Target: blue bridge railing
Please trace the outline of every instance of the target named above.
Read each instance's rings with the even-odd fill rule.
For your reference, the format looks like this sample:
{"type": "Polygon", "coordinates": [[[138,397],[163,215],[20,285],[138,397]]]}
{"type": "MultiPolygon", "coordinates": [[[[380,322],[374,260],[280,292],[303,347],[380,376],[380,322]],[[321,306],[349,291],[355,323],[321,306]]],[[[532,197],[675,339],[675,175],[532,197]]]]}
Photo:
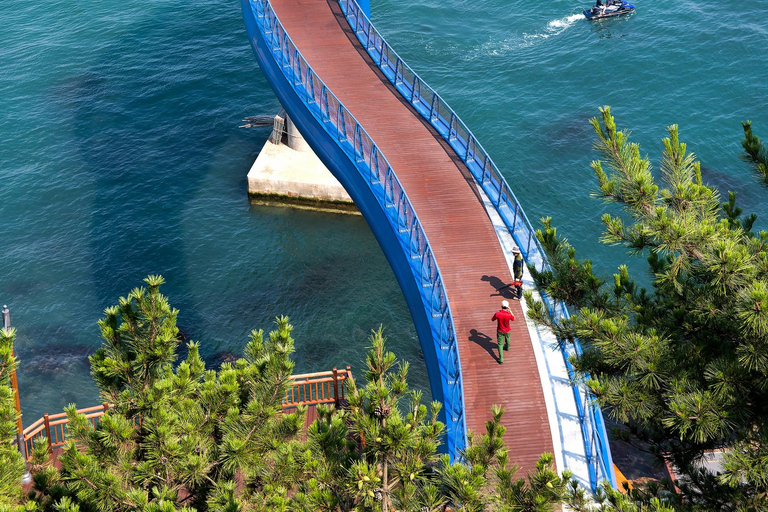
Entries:
{"type": "MultiPolygon", "coordinates": [[[[551,267],[528,219],[508,184],[490,157],[464,123],[440,96],[417,75],[396,53],[373,25],[355,0],[339,0],[342,11],[361,44],[386,77],[423,118],[427,120],[448,143],[466,165],[480,188],[484,191],[522,251],[526,261],[542,271],[551,267]]],[[[586,449],[592,490],[596,490],[601,480],[608,480],[615,489],[616,484],[609,444],[601,411],[594,398],[584,386],[574,385],[574,393],[586,449]]],[[[563,356],[571,379],[575,382],[575,374],[569,359],[572,354],[581,355],[581,349],[577,340],[572,345],[563,343],[563,356]]],[[[565,303],[552,301],[542,292],[542,298],[553,318],[567,317],[568,313],[565,303]]]]}
{"type": "Polygon", "coordinates": [[[451,458],[457,457],[466,445],[466,425],[462,375],[453,319],[441,275],[426,235],[414,210],[395,172],[370,136],[312,69],[296,47],[280,22],[268,0],[249,0],[258,25],[273,56],[304,105],[351,160],[374,194],[397,236],[403,251],[409,258],[411,271],[419,286],[422,301],[429,320],[445,393],[444,400],[448,447],[451,458]]]}

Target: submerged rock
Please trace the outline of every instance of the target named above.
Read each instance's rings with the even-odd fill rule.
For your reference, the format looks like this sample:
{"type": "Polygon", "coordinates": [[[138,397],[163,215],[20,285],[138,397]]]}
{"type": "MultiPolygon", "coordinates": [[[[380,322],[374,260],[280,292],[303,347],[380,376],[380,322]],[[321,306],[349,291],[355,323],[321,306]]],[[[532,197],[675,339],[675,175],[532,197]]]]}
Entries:
{"type": "Polygon", "coordinates": [[[231,352],[226,350],[222,350],[204,358],[207,368],[218,370],[223,363],[229,363],[234,364],[240,357],[231,352]]]}

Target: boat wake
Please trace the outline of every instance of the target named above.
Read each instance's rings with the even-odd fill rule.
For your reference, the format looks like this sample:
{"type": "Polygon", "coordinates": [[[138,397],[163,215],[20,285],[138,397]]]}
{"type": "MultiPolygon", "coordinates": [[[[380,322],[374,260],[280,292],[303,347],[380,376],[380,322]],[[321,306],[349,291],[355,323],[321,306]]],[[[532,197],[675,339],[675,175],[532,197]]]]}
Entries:
{"type": "Polygon", "coordinates": [[[583,14],[579,13],[577,14],[572,14],[563,18],[556,20],[550,21],[547,26],[547,30],[555,32],[558,34],[574,24],[574,23],[583,18],[583,14]]]}
{"type": "Polygon", "coordinates": [[[516,36],[499,41],[490,41],[478,47],[467,56],[469,59],[479,57],[496,56],[503,55],[511,51],[517,50],[530,47],[562,33],[578,21],[584,19],[583,14],[570,14],[570,15],[554,20],[548,22],[544,30],[532,34],[524,33],[520,36],[516,36]]]}

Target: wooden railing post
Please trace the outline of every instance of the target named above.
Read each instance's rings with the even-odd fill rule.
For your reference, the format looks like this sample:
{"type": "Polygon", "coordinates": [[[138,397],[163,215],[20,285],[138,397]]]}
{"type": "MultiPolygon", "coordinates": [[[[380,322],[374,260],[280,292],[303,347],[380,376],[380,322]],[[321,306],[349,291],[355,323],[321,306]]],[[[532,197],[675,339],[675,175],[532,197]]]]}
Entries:
{"type": "Polygon", "coordinates": [[[334,367],[332,371],[333,375],[334,393],[334,402],[336,407],[340,406],[339,405],[339,399],[338,376],[338,371],[336,367],[334,367]]]}
{"type": "Polygon", "coordinates": [[[50,454],[52,454],[52,449],[53,441],[51,437],[50,425],[49,418],[49,414],[45,412],[44,419],[45,429],[46,435],[48,442],[48,449],[50,454]]]}

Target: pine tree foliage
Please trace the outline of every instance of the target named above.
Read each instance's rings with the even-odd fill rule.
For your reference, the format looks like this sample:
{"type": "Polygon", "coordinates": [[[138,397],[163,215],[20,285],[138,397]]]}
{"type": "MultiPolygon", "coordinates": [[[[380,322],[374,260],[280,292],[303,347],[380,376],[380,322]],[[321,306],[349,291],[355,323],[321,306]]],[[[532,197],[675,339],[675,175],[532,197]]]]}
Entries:
{"type": "Polygon", "coordinates": [[[751,164],[758,175],[768,184],[768,152],[758,137],[753,134],[751,121],[744,121],[742,125],[745,137],[742,141],[742,145],[745,151],[743,156],[744,160],[751,164]]]}
{"type": "Polygon", "coordinates": [[[441,408],[439,402],[433,402],[430,412],[421,402],[420,393],[409,390],[407,383],[408,364],[398,362],[394,354],[386,350],[384,331],[380,328],[370,335],[371,348],[366,357],[366,387],[351,386],[348,406],[343,409],[321,408],[317,422],[310,426],[308,434],[308,472],[293,499],[294,510],[317,511],[370,511],[435,512],[448,510],[477,511],[496,510],[519,511],[547,511],[556,509],[565,499],[565,491],[570,475],[558,476],[553,467],[553,458],[549,454],[542,456],[536,471],[524,478],[515,478],[517,468],[508,462],[509,456],[503,442],[502,408],[494,408],[492,420],[487,423],[487,432],[478,438],[472,434],[463,461],[450,462],[448,455],[439,455],[438,448],[445,431],[444,425],[437,420],[441,408]]]}
{"type": "Polygon", "coordinates": [[[467,474],[466,478],[448,477],[450,494],[456,502],[471,505],[468,509],[500,511],[548,512],[559,508],[566,498],[568,487],[572,477],[571,471],[565,470],[561,476],[554,469],[554,456],[550,453],[542,454],[536,465],[536,469],[524,478],[516,476],[519,468],[509,462],[509,453],[502,439],[507,429],[502,424],[504,409],[499,406],[492,406],[492,419],[486,422],[486,432],[478,439],[474,433],[470,433],[464,457],[469,466],[458,464],[442,471],[443,475],[456,471],[467,474]]]}
{"type": "MultiPolygon", "coordinates": [[[[0,511],[57,512],[201,512],[344,512],[553,511],[567,501],[577,511],[667,512],[668,508],[654,506],[655,496],[626,498],[607,488],[598,510],[566,472],[558,476],[551,454],[543,454],[534,470],[521,478],[504,443],[503,409],[495,407],[482,435],[469,434],[469,444],[461,459],[453,462],[438,451],[445,434],[440,402],[422,405],[420,392],[410,390],[407,383],[408,366],[387,349],[383,328],[372,331],[365,361],[365,385],[348,382],[347,401],[317,408],[318,419],[306,430],[306,440],[301,440],[306,407],[287,415],[281,406],[293,371],[291,325],[286,317],[278,317],[273,332],[254,331],[241,359],[216,371],[206,369],[197,343],[189,342],[186,358],[175,366],[177,341],[176,314],[159,290],[163,278],[149,277],[147,290],[135,289],[117,307],[107,309],[101,324],[105,346],[91,359],[94,377],[112,405],[95,426],[72,405],[68,407],[68,443],[59,458],[61,470],[52,466],[47,443],[36,443],[29,466],[33,479],[32,492],[23,497],[19,481],[23,465],[17,465],[5,480],[0,511]]],[[[1,377],[10,369],[6,338],[0,344],[1,377]]],[[[3,441],[13,435],[13,429],[2,427],[3,441]]],[[[8,457],[21,462],[14,447],[8,457]]]]}
{"type": "Polygon", "coordinates": [[[0,509],[13,506],[19,501],[21,494],[20,484],[24,471],[24,464],[21,455],[16,446],[12,441],[16,436],[17,413],[15,406],[15,394],[10,385],[10,378],[17,364],[16,359],[12,356],[15,333],[15,329],[0,329],[0,509]]]}
{"type": "Polygon", "coordinates": [[[655,488],[648,491],[641,491],[635,490],[627,492],[620,492],[605,484],[598,491],[597,496],[589,496],[572,480],[568,490],[568,498],[567,503],[570,509],[576,512],[681,512],[704,512],[708,510],[697,505],[681,502],[678,497],[662,488],[655,488]]]}
{"type": "MultiPolygon", "coordinates": [[[[576,259],[574,248],[556,232],[548,218],[537,235],[552,264],[552,271],[533,272],[536,282],[553,298],[562,299],[578,312],[569,319],[549,318],[545,308],[527,295],[531,317],[552,327],[561,341],[579,339],[585,353],[572,362],[582,376],[591,376],[587,383],[606,411],[616,420],[637,425],[665,451],[670,451],[680,467],[688,467],[706,448],[731,447],[734,453],[764,452],[768,391],[768,231],[751,232],[756,216],[742,216],[733,194],[722,204],[718,190],[703,183],[700,164],[679,137],[677,125],[668,127],[669,136],[664,141],[658,180],[647,157],[642,157],[638,145],[629,141],[629,133],[618,130],[608,106],[591,122],[597,136],[595,147],[602,159],[591,163],[599,189],[596,196],[623,209],[623,214],[603,214],[603,243],[625,246],[631,254],[646,254],[654,290],[639,289],[623,265],[609,283],[594,276],[591,261],[576,259]]],[[[722,480],[738,487],[747,482],[758,495],[768,490],[762,471],[752,471],[764,455],[736,456],[722,480]]],[[[764,150],[744,124],[749,147],[757,155],[764,155],[764,150]]]]}
{"type": "Polygon", "coordinates": [[[27,505],[34,505],[35,510],[54,510],[60,500],[68,499],[66,495],[66,490],[61,481],[59,472],[53,465],[50,456],[48,440],[44,438],[34,443],[29,464],[29,470],[32,475],[33,485],[33,490],[31,494],[35,499],[27,503],[27,505]]]}
{"type": "Polygon", "coordinates": [[[178,311],[171,308],[166,297],[159,292],[159,287],[166,281],[160,276],[149,276],[144,280],[148,288],[143,287],[132,290],[127,297],[120,297],[119,304],[105,309],[105,318],[98,322],[105,343],[90,359],[92,376],[101,391],[103,399],[110,403],[119,403],[131,409],[123,412],[134,414],[142,412],[134,403],[142,400],[141,396],[149,391],[153,384],[176,359],[176,351],[180,341],[176,320],[178,311]]]}
{"type": "Polygon", "coordinates": [[[291,325],[286,317],[276,319],[276,329],[265,338],[262,331],[254,331],[243,358],[232,364],[223,364],[219,371],[206,370],[197,343],[189,342],[187,358],[174,368],[178,343],[177,313],[158,289],[164,280],[156,275],[145,279],[149,289],[138,288],[120,300],[119,306],[107,309],[100,324],[105,346],[91,358],[93,376],[112,405],[96,427],[72,405],[67,408],[69,441],[60,458],[61,472],[40,463],[33,468],[37,503],[44,509],[71,509],[75,507],[98,511],[156,511],[237,510],[246,498],[274,485],[282,466],[284,453],[297,445],[305,414],[304,407],[291,414],[283,414],[282,403],[293,371],[291,325]],[[236,501],[233,492],[238,485],[243,488],[236,501]]]}
{"type": "Polygon", "coordinates": [[[397,360],[394,354],[386,350],[384,333],[381,327],[370,335],[371,348],[366,357],[366,387],[359,387],[352,381],[348,390],[348,404],[344,409],[318,408],[319,418],[308,429],[308,475],[294,499],[305,510],[340,511],[363,510],[402,511],[441,510],[446,501],[436,486],[434,469],[439,461],[438,449],[445,431],[444,424],[437,420],[442,404],[433,402],[429,411],[421,402],[421,393],[409,390],[407,382],[408,364],[397,360]]]}

